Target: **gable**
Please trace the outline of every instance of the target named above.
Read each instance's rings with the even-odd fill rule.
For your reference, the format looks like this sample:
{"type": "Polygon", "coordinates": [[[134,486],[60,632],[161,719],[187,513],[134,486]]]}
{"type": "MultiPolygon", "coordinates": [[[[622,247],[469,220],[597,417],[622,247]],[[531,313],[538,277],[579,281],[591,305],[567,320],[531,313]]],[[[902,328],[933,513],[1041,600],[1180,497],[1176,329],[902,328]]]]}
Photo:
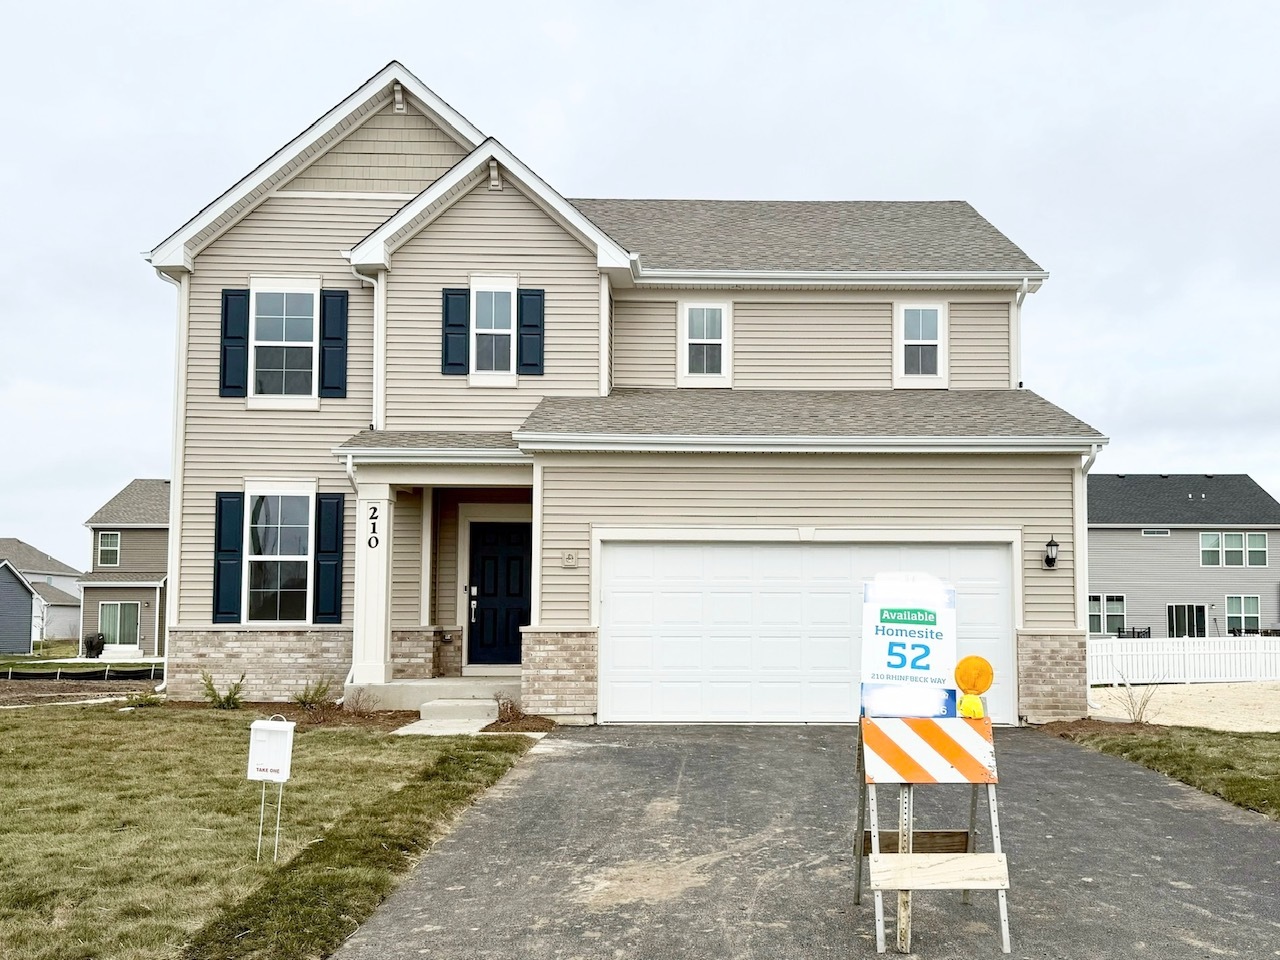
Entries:
{"type": "Polygon", "coordinates": [[[468,150],[441,127],[417,109],[411,101],[405,101],[403,112],[398,113],[390,102],[308,166],[280,189],[290,191],[419,193],[464,157],[468,150]]]}

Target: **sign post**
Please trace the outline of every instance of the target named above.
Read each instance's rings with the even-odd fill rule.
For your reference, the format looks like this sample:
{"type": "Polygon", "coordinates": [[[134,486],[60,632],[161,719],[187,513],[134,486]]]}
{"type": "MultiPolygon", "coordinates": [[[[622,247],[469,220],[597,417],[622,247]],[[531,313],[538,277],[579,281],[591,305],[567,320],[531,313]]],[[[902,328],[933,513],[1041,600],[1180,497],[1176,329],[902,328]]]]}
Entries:
{"type": "Polygon", "coordinates": [[[291,771],[291,756],[295,723],[285,720],[283,716],[277,715],[270,719],[254,721],[251,726],[247,779],[262,781],[262,795],[260,807],[260,818],[256,860],[260,861],[265,815],[265,803],[267,783],[274,782],[279,784],[276,808],[277,813],[273,863],[278,856],[283,785],[289,778],[291,771]]]}

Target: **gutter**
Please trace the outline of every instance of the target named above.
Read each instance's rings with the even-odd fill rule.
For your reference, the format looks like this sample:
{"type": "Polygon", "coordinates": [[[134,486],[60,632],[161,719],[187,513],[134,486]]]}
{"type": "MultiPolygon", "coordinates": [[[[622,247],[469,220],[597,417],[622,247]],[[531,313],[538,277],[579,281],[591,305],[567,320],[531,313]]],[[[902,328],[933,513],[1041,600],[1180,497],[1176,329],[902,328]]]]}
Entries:
{"type": "Polygon", "coordinates": [[[913,273],[886,271],[743,271],[721,270],[697,271],[691,270],[642,268],[636,257],[631,264],[631,275],[636,286],[678,283],[715,283],[742,286],[780,285],[884,285],[909,287],[928,284],[958,287],[971,286],[1015,286],[1023,299],[1033,283],[1037,287],[1050,276],[1047,272],[1020,272],[942,271],[913,273]]]}
{"type": "Polygon", "coordinates": [[[428,450],[386,448],[378,449],[361,449],[354,452],[350,448],[336,447],[331,451],[336,455],[346,457],[348,468],[348,478],[354,486],[354,464],[357,458],[360,464],[503,464],[531,462],[531,457],[521,450],[514,449],[441,448],[428,450]]]}
{"type": "Polygon", "coordinates": [[[1068,454],[1082,455],[1108,442],[1107,438],[1043,437],[833,437],[725,436],[574,434],[516,431],[514,435],[523,452],[594,452],[783,453],[891,453],[1010,452],[1068,454]]]}

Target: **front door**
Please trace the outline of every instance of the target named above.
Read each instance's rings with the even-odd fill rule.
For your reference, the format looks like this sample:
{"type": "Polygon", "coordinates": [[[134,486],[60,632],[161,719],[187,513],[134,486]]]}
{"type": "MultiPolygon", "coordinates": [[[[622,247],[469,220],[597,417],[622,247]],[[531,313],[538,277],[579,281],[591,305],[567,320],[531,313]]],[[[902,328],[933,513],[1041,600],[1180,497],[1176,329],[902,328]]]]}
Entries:
{"type": "Polygon", "coordinates": [[[472,522],[470,526],[471,533],[469,582],[468,665],[512,665],[521,663],[521,627],[529,624],[531,619],[531,524],[526,522],[472,522]]]}

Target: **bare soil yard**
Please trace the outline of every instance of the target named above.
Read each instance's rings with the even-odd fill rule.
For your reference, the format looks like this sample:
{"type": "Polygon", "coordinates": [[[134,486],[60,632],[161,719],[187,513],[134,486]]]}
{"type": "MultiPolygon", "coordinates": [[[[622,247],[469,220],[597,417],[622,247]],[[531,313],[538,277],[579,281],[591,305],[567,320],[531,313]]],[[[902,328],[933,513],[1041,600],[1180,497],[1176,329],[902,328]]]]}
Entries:
{"type": "Polygon", "coordinates": [[[124,697],[131,693],[143,694],[153,692],[157,682],[149,680],[135,681],[11,680],[0,680],[0,706],[66,703],[110,697],[124,697]]]}
{"type": "MultiPolygon", "coordinates": [[[[1145,713],[1146,722],[1162,725],[1199,727],[1223,731],[1250,732],[1280,732],[1280,681],[1256,681],[1244,683],[1163,684],[1155,686],[1145,713]]],[[[1125,687],[1096,687],[1091,690],[1091,699],[1100,706],[1091,711],[1091,716],[1127,720],[1133,719],[1127,706],[1128,696],[1125,687]]],[[[1132,697],[1139,702],[1150,687],[1133,686],[1132,697]]]]}

